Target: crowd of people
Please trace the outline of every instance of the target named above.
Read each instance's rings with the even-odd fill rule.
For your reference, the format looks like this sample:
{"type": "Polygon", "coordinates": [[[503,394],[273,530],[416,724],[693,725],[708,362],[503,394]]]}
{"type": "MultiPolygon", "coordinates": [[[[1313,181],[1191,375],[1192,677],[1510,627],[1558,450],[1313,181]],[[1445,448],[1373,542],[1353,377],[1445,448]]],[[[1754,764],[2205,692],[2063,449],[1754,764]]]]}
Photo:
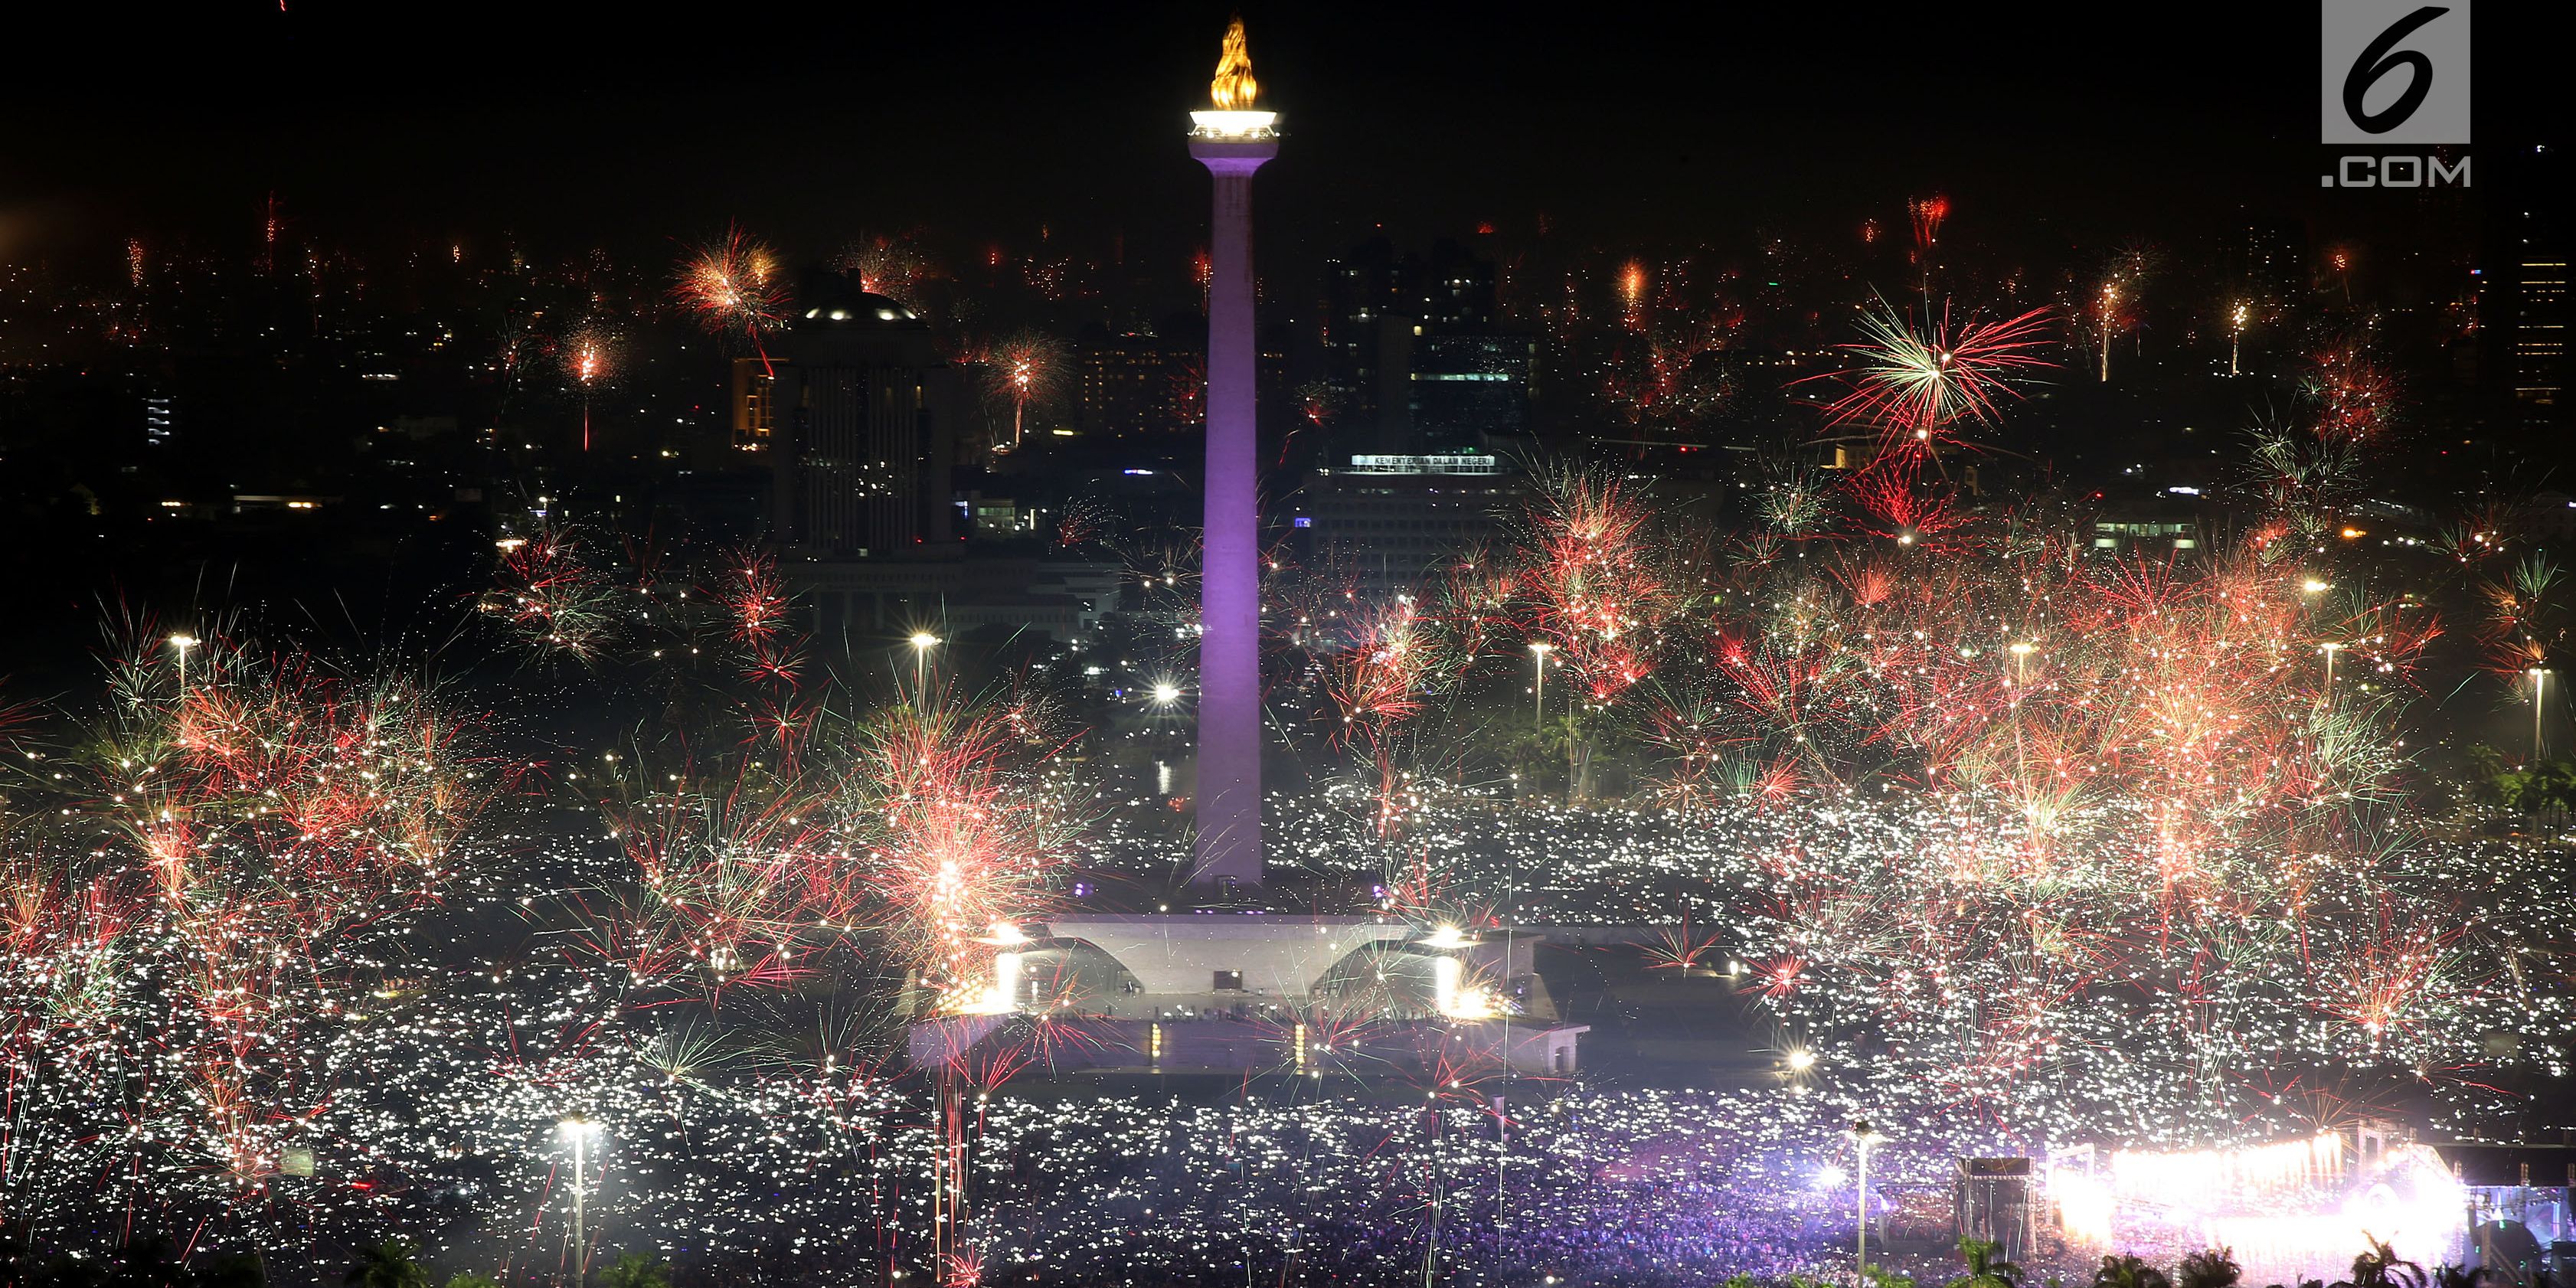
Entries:
{"type": "MultiPolygon", "coordinates": [[[[1194,1091],[1047,1079],[1042,1067],[974,1079],[959,1121],[963,1182],[934,1163],[944,1131],[921,1079],[866,1049],[884,1025],[808,997],[791,1013],[732,998],[719,1007],[625,1007],[597,961],[537,949],[500,964],[460,946],[488,940],[488,919],[520,915],[519,886],[471,881],[434,917],[385,946],[387,986],[329,1034],[339,1091],[312,1112],[313,1157],[266,1180],[252,1203],[186,1197],[234,1192],[227,1177],[156,1176],[151,1190],[100,1186],[78,1166],[84,1141],[18,1137],[16,1196],[39,1246],[77,1247],[137,1226],[202,1228],[200,1246],[327,1263],[390,1229],[419,1236],[438,1265],[549,1271],[569,1258],[575,1206],[593,1248],[647,1248],[671,1258],[682,1281],[720,1269],[727,1283],[874,1283],[895,1267],[919,1274],[942,1258],[986,1283],[1411,1283],[1656,1285],[1848,1272],[1862,1192],[1850,1122],[1864,1116],[1886,1130],[1868,1165],[1882,1238],[1902,1192],[1943,1193],[1961,1155],[2044,1155],[2052,1146],[2160,1144],[2074,1100],[2008,1113],[1818,1031],[1811,1073],[1754,1089],[1694,1090],[1617,1080],[1465,1079],[1456,1086],[1397,1068],[1317,1080],[1264,1077],[1194,1091]]],[[[1503,810],[1469,802],[1416,831],[1412,846],[1434,849],[1458,898],[1523,924],[1672,925],[1742,875],[1745,838],[1647,812],[1503,810]]],[[[1364,814],[1320,809],[1281,817],[1282,834],[1320,866],[1361,874],[1388,857],[1367,841],[1364,814]]],[[[2551,890],[2550,850],[2460,843],[2451,859],[2551,890]]],[[[1169,856],[1111,826],[1085,870],[1151,872],[1169,856]]],[[[2280,1093],[2275,1117],[2239,1122],[2233,1142],[2271,1140],[2303,1130],[2298,1097],[2280,1093]]],[[[563,858],[563,889],[596,889],[618,860],[606,849],[563,858]]],[[[2033,1268],[2073,1275],[2103,1249],[2070,1241],[2037,1251],[2033,1268]]],[[[2560,934],[2572,902],[2533,901],[2531,934],[2560,934]]],[[[2187,1069],[2140,1066],[2145,1096],[2175,1096],[2187,1069]]],[[[2433,1097],[2458,1131],[2476,1104],[2433,1097]]],[[[1939,1263],[1936,1242],[1885,1253],[1939,1263]]]]}

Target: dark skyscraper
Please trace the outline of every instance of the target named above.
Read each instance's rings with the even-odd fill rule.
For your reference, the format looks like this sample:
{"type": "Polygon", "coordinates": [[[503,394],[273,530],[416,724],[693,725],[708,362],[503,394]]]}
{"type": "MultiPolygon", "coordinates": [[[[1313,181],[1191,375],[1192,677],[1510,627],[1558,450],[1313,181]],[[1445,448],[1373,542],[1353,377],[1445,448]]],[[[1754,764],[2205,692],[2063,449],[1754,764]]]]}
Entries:
{"type": "Polygon", "coordinates": [[[779,544],[814,554],[896,555],[949,540],[951,442],[957,402],[955,372],[940,360],[928,325],[898,301],[863,291],[844,274],[810,274],[775,364],[776,478],[772,534],[779,544]]]}
{"type": "Polygon", "coordinates": [[[1397,255],[1387,238],[1374,238],[1327,265],[1325,346],[1328,380],[1344,397],[1345,446],[1357,453],[1415,453],[1474,446],[1498,436],[1517,436],[1528,431],[1531,340],[1498,327],[1495,266],[1447,238],[1437,243],[1429,256],[1397,255]]]}
{"type": "Polygon", "coordinates": [[[1349,412],[1362,421],[1375,414],[1381,385],[1381,338],[1392,323],[1405,335],[1415,326],[1452,328],[1486,326],[1496,322],[1494,265],[1472,255],[1454,241],[1442,239],[1428,260],[1410,253],[1399,257],[1388,239],[1381,237],[1366,241],[1326,266],[1326,349],[1328,378],[1350,399],[1349,412]]]}
{"type": "Polygon", "coordinates": [[[2500,321],[2508,351],[2508,373],[2517,422],[2530,429],[2562,423],[2567,367],[2569,229],[2566,216],[2563,168],[2547,148],[2534,146],[2526,156],[2516,158],[2519,192],[2510,213],[2511,241],[2499,270],[2504,288],[2500,321]]]}
{"type": "Polygon", "coordinates": [[[1529,433],[1536,342],[1531,336],[1490,327],[1450,328],[1427,326],[1411,342],[1407,377],[1411,440],[1421,450],[1437,452],[1488,445],[1529,433]]]}
{"type": "Polygon", "coordinates": [[[2267,221],[2244,224],[2235,230],[2226,248],[2232,291],[2268,312],[2303,301],[2310,291],[2307,263],[2307,237],[2303,226],[2293,221],[2267,221]]]}

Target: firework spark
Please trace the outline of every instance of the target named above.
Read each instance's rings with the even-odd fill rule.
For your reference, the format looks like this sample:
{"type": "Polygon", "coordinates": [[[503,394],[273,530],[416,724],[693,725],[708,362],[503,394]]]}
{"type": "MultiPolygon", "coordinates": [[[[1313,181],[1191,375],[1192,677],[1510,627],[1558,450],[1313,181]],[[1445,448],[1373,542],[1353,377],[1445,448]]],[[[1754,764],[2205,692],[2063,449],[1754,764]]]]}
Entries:
{"type": "Polygon", "coordinates": [[[771,369],[761,336],[785,322],[786,294],[773,251],[737,227],[730,227],[721,239],[701,249],[682,266],[677,292],[680,303],[697,317],[701,326],[713,335],[742,339],[761,357],[765,370],[771,369]]]}
{"type": "Polygon", "coordinates": [[[1829,426],[1858,425],[1876,432],[1884,448],[1955,440],[1960,425],[1993,423],[2001,399],[2019,397],[2018,384],[2032,373],[2055,365],[2040,355],[2046,344],[2046,310],[2032,310],[2004,320],[1954,322],[1946,303],[1937,317],[1910,318],[1882,299],[1860,320],[1864,340],[1845,346],[1855,365],[1831,377],[1849,390],[1827,408],[1829,426]]]}

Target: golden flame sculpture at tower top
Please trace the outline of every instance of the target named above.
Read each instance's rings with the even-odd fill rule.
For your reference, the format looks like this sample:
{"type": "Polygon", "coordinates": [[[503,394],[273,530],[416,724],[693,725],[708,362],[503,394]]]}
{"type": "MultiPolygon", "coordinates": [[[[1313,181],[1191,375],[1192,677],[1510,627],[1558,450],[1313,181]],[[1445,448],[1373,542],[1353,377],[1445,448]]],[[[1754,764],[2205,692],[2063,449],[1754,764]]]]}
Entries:
{"type": "Polygon", "coordinates": [[[1223,39],[1220,60],[1210,85],[1211,100],[1215,108],[1222,111],[1254,110],[1259,85],[1253,75],[1247,48],[1243,20],[1238,16],[1232,19],[1223,39]]]}
{"type": "Polygon", "coordinates": [[[1277,138],[1278,113],[1257,106],[1258,85],[1252,73],[1243,20],[1238,16],[1231,21],[1223,39],[1220,60],[1210,84],[1211,107],[1191,111],[1193,138],[1229,148],[1239,145],[1268,144],[1277,138]]]}

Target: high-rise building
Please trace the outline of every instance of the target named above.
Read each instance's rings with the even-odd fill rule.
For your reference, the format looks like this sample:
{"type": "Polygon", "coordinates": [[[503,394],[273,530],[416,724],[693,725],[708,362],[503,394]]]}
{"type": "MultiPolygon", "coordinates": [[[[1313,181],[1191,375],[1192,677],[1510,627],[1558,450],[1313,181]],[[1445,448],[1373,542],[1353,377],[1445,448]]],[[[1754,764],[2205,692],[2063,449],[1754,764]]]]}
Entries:
{"type": "Polygon", "coordinates": [[[729,446],[738,451],[765,451],[772,445],[777,427],[776,408],[776,382],[771,363],[756,356],[734,359],[729,390],[730,428],[729,446]]]}
{"type": "Polygon", "coordinates": [[[2228,239],[2226,258],[2233,292],[2268,312],[2302,302],[2311,292],[2307,259],[2308,242],[2304,226],[2294,221],[2256,221],[2236,227],[2228,239]]]}
{"type": "Polygon", "coordinates": [[[1386,602],[1396,594],[1417,592],[1451,566],[1500,547],[1509,536],[1511,516],[1525,509],[1532,496],[1529,480],[1496,455],[1462,453],[1434,455],[1357,454],[1346,465],[1319,470],[1298,494],[1292,526],[1305,545],[1305,562],[1372,602],[1386,602]]]}
{"type": "Polygon", "coordinates": [[[2564,252],[2535,243],[2528,246],[2516,268],[2514,312],[2508,320],[2513,360],[2513,395],[2527,422],[2548,420],[2564,393],[2566,359],[2567,277],[2568,263],[2564,252]]]}
{"type": "Polygon", "coordinates": [[[1434,334],[1481,334],[1497,325],[1495,267],[1448,238],[1437,242],[1428,258],[1408,253],[1399,257],[1389,239],[1376,237],[1327,264],[1324,336],[1326,379],[1341,394],[1344,423],[1367,429],[1353,438],[1380,452],[1415,452],[1422,446],[1404,438],[1412,393],[1407,376],[1413,337],[1434,334]]]}
{"type": "Polygon", "coordinates": [[[1380,410],[1383,445],[1397,452],[1444,453],[1489,446],[1529,434],[1537,347],[1534,336],[1496,327],[1431,323],[1420,326],[1389,350],[1389,368],[1401,370],[1405,395],[1401,409],[1390,402],[1380,410]]]}
{"type": "Polygon", "coordinates": [[[2563,454],[2560,440],[2570,420],[2568,348],[2568,266],[2576,257],[2576,218],[2571,218],[2565,160],[2558,147],[2526,140],[2479,153],[2477,183],[2485,216],[2479,252],[2473,270],[2476,346],[2460,354],[2465,374],[2479,386],[2480,411],[2487,426],[2528,454],[2553,461],[2563,454]]]}
{"type": "Polygon", "coordinates": [[[1447,238],[1436,243],[1429,257],[1398,253],[1382,236],[1363,243],[1326,267],[1325,379],[1340,394],[1341,443],[1354,453],[1392,455],[1436,453],[1491,444],[1498,437],[1517,437],[1528,431],[1535,340],[1498,325],[1495,266],[1447,238]]]}
{"type": "Polygon", "coordinates": [[[2511,234],[2504,274],[2507,291],[2502,318],[2516,420],[2529,429],[2562,424],[2567,373],[2568,275],[2570,240],[2565,208],[2563,169],[2546,146],[2532,146],[2509,170],[2515,181],[2511,234]]]}
{"type": "Polygon", "coordinates": [[[843,273],[810,273],[774,359],[773,539],[783,546],[816,555],[900,555],[950,540],[952,440],[959,398],[955,371],[941,360],[927,324],[900,302],[864,291],[843,273]]]}
{"type": "Polygon", "coordinates": [[[1195,428],[1204,422],[1204,349],[1200,340],[1178,338],[1200,327],[1140,328],[1115,332],[1098,325],[1085,328],[1078,341],[1080,423],[1084,433],[1120,437],[1166,434],[1195,428]]]}
{"type": "Polygon", "coordinates": [[[167,445],[173,438],[176,427],[175,398],[165,391],[155,390],[142,398],[144,434],[146,444],[156,447],[167,445]]]}

